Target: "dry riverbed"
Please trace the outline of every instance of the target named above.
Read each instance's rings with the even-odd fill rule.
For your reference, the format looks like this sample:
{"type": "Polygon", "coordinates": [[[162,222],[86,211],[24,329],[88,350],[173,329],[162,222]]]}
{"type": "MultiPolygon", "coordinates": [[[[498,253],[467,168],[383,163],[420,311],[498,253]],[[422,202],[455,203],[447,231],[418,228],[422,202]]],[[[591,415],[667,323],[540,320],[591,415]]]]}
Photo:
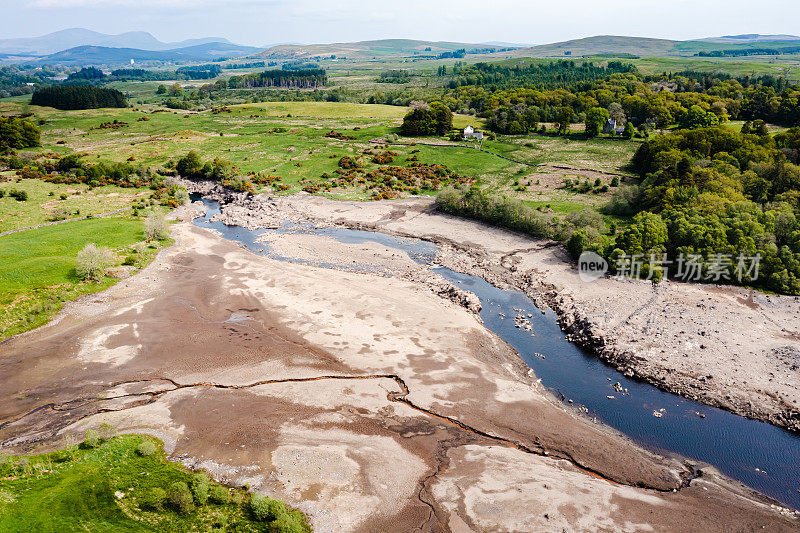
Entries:
{"type": "MultiPolygon", "coordinates": [[[[106,291],[69,304],[53,323],[0,344],[0,450],[14,452],[52,446],[107,421],[123,432],[145,432],[161,437],[173,459],[208,470],[218,479],[284,499],[307,513],[316,531],[708,531],[797,530],[798,517],[707,467],[691,481],[692,466],[642,450],[621,436],[566,409],[535,381],[515,352],[483,326],[463,294],[394,251],[377,245],[343,245],[306,235],[286,235],[270,242],[283,254],[310,261],[364,266],[359,272],[283,262],[251,253],[185,221],[172,227],[176,244],[160,253],[152,265],[106,291]]],[[[431,213],[424,202],[349,204],[301,196],[265,202],[245,213],[251,222],[267,225],[300,218],[369,226],[451,242],[439,259],[445,264],[479,271],[495,282],[536,275],[551,283],[570,273],[555,248],[525,241],[537,253],[510,253],[522,238],[431,213]]],[[[223,214],[233,221],[239,211],[233,205],[223,214]]]]}
{"type": "Polygon", "coordinates": [[[309,220],[321,225],[339,225],[435,241],[442,250],[437,260],[453,270],[477,275],[499,286],[506,284],[522,289],[541,306],[553,308],[569,338],[629,375],[648,381],[666,390],[747,416],[800,432],[800,298],[764,294],[730,286],[664,282],[655,289],[646,281],[602,279],[589,283],[582,282],[563,248],[549,241],[536,240],[476,222],[438,214],[428,199],[375,202],[336,202],[303,194],[289,197],[235,201],[224,209],[221,219],[253,228],[269,226],[279,220],[309,220]]]}

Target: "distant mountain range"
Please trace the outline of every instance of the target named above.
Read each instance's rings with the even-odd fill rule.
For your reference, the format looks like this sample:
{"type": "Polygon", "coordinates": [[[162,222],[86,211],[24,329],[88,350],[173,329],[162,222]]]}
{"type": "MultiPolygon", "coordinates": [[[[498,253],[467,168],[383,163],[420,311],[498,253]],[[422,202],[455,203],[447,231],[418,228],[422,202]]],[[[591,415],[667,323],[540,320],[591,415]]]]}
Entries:
{"type": "Polygon", "coordinates": [[[239,57],[258,52],[259,48],[243,46],[220,42],[213,42],[168,50],[157,51],[128,48],[115,48],[99,46],[79,46],[43,57],[39,60],[44,63],[74,65],[109,65],[128,64],[130,60],[139,61],[165,61],[178,62],[209,61],[223,57],[239,57]]]}
{"type": "Polygon", "coordinates": [[[38,37],[28,38],[0,39],[0,54],[9,55],[16,54],[23,55],[42,56],[82,46],[94,46],[114,48],[128,48],[152,51],[159,51],[183,48],[212,43],[221,43],[232,44],[227,39],[220,37],[210,37],[186,40],[178,42],[167,43],[158,40],[150,33],[141,31],[124,33],[117,35],[105,34],[81,28],[73,28],[59,31],[38,37]]]}
{"type": "Polygon", "coordinates": [[[633,55],[644,57],[686,57],[723,50],[753,49],[755,53],[765,53],[786,48],[788,53],[795,53],[800,41],[800,36],[750,34],[721,36],[687,41],[623,36],[603,35],[533,46],[501,42],[471,43],[401,39],[388,39],[341,43],[319,44],[281,44],[264,48],[236,45],[222,37],[208,37],[169,43],[160,41],[148,32],[132,32],[110,35],[80,28],[73,28],[34,38],[0,39],[0,60],[36,58],[43,63],[57,63],[80,66],[85,65],[111,66],[130,62],[161,61],[187,62],[206,61],[222,57],[236,58],[248,56],[253,58],[283,60],[335,57],[360,60],[436,56],[461,50],[479,53],[488,58],[537,57],[575,57],[599,55],[629,57],[633,55]]]}

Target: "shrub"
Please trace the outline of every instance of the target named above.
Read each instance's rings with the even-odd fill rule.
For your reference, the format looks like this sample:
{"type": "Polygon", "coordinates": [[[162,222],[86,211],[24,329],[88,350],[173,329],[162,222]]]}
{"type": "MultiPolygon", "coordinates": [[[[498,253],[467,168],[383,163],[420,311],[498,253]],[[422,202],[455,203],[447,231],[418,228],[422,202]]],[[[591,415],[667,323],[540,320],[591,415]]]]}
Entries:
{"type": "Polygon", "coordinates": [[[610,201],[604,208],[604,213],[623,216],[631,216],[637,212],[641,194],[639,186],[634,185],[633,186],[621,187],[615,190],[610,201]]]}
{"type": "Polygon", "coordinates": [[[136,450],[139,455],[145,457],[153,455],[157,450],[157,446],[152,440],[144,439],[139,445],[136,450]]]}
{"type": "Polygon", "coordinates": [[[253,183],[247,178],[243,176],[234,176],[232,177],[223,179],[221,182],[222,185],[227,188],[237,192],[253,192],[254,188],[253,183]]]}
{"type": "Polygon", "coordinates": [[[276,500],[263,496],[257,494],[253,494],[250,499],[249,506],[250,511],[256,521],[269,522],[276,520],[281,516],[287,513],[286,505],[282,501],[276,500]]]}
{"type": "Polygon", "coordinates": [[[343,169],[347,169],[347,170],[359,168],[361,166],[358,161],[348,156],[344,156],[338,161],[338,166],[343,169]]]}
{"type": "Polygon", "coordinates": [[[86,431],[84,440],[81,446],[87,449],[93,449],[99,447],[102,442],[101,438],[97,431],[91,429],[86,431]]]}
{"type": "Polygon", "coordinates": [[[378,164],[388,164],[393,162],[395,153],[390,151],[385,151],[376,155],[372,158],[372,162],[378,164]]]}
{"type": "Polygon", "coordinates": [[[70,215],[69,209],[63,208],[58,208],[60,209],[55,209],[52,213],[49,218],[50,221],[57,221],[66,220],[70,215]]]}
{"type": "Polygon", "coordinates": [[[611,183],[610,183],[612,187],[618,187],[620,183],[620,180],[618,176],[614,176],[611,181],[611,183]]]}
{"type": "Polygon", "coordinates": [[[193,501],[192,494],[187,484],[181,481],[173,483],[168,494],[168,500],[170,505],[177,511],[181,513],[188,513],[191,509],[193,501]]]}
{"type": "Polygon", "coordinates": [[[182,187],[176,187],[173,192],[173,196],[176,202],[180,205],[188,204],[190,199],[189,195],[186,189],[182,187]]]}
{"type": "Polygon", "coordinates": [[[22,190],[10,189],[8,192],[8,196],[14,198],[18,201],[28,201],[28,195],[27,191],[22,190]]]}
{"type": "Polygon", "coordinates": [[[67,200],[69,196],[68,194],[60,194],[59,198],[61,199],[59,200],[67,200]]]}
{"type": "Polygon", "coordinates": [[[89,281],[100,281],[105,275],[106,270],[110,267],[113,262],[113,253],[107,248],[103,247],[99,247],[93,243],[89,243],[77,254],[76,269],[76,273],[79,278],[89,281]]]}
{"type": "Polygon", "coordinates": [[[565,218],[567,222],[577,229],[590,227],[596,229],[598,232],[602,232],[604,228],[604,221],[602,215],[592,209],[585,208],[570,212],[565,218]]]}
{"type": "Polygon", "coordinates": [[[128,255],[124,260],[122,264],[122,265],[127,266],[134,266],[136,263],[136,257],[133,255],[128,255]]]}
{"type": "Polygon", "coordinates": [[[459,191],[452,189],[445,189],[437,194],[435,204],[437,209],[443,213],[481,220],[499,226],[529,234],[535,237],[550,237],[551,233],[547,219],[536,214],[534,210],[519,200],[498,195],[482,190],[476,185],[464,191],[459,191]]]}
{"type": "Polygon", "coordinates": [[[165,240],[169,235],[169,227],[167,222],[164,217],[152,211],[144,221],[144,232],[147,240],[165,240]]]}
{"type": "Polygon", "coordinates": [[[310,528],[306,525],[302,514],[297,511],[293,510],[282,515],[275,519],[270,525],[271,532],[280,533],[304,533],[310,531],[310,528]]]}
{"type": "Polygon", "coordinates": [[[98,433],[101,439],[105,441],[112,439],[116,434],[116,429],[110,424],[104,421],[98,428],[98,433]]]}
{"type": "Polygon", "coordinates": [[[209,489],[208,499],[213,503],[223,505],[229,503],[230,499],[230,494],[228,490],[224,487],[220,485],[212,485],[209,489]]]}
{"type": "Polygon", "coordinates": [[[199,505],[205,505],[209,498],[209,491],[211,483],[209,477],[204,473],[199,473],[192,476],[191,486],[191,490],[194,497],[194,501],[199,505]]]}
{"type": "Polygon", "coordinates": [[[166,497],[166,493],[162,488],[154,487],[147,491],[147,493],[139,500],[139,507],[144,510],[149,510],[158,511],[162,509],[166,497]]]}
{"type": "Polygon", "coordinates": [[[585,230],[576,230],[569,239],[566,246],[568,251],[573,258],[578,258],[588,245],[589,241],[587,234],[585,230]]]}

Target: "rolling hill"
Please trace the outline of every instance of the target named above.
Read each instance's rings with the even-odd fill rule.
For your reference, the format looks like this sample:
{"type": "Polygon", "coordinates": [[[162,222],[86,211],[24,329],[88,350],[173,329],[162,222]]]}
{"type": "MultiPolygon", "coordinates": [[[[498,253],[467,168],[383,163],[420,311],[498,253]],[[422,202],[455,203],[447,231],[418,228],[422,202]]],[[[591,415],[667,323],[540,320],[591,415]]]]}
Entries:
{"type": "Polygon", "coordinates": [[[333,55],[350,59],[361,59],[395,57],[421,55],[437,55],[444,52],[452,52],[460,49],[473,50],[499,50],[506,47],[484,44],[477,44],[450,42],[424,41],[405,39],[386,39],[348,43],[317,44],[307,45],[281,45],[271,47],[251,56],[266,59],[274,58],[278,59],[305,58],[329,56],[333,55]]]}
{"type": "Polygon", "coordinates": [[[603,54],[631,54],[641,56],[662,56],[669,55],[679,41],[649,38],[602,35],[518,49],[510,53],[517,57],[564,57],[568,51],[570,56],[579,56],[603,54]]]}
{"type": "Polygon", "coordinates": [[[800,37],[785,35],[768,35],[749,34],[749,35],[716,37],[697,40],[680,41],[650,38],[603,35],[517,49],[505,54],[515,57],[560,57],[569,56],[574,57],[617,54],[628,54],[644,57],[686,57],[693,56],[699,52],[706,52],[716,50],[732,50],[796,48],[800,43],[800,37]]]}

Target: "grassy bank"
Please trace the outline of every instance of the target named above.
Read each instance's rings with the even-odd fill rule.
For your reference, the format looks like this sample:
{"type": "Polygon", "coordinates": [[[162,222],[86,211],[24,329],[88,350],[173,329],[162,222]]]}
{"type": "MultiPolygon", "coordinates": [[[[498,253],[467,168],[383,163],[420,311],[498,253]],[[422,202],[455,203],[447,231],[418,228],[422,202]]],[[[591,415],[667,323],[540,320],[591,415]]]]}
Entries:
{"type": "Polygon", "coordinates": [[[148,436],[128,435],[105,439],[90,430],[84,443],[51,453],[19,457],[8,457],[0,461],[0,532],[52,532],[75,531],[109,532],[194,531],[230,531],[243,532],[276,531],[287,533],[300,533],[311,531],[301,513],[287,508],[280,502],[250,496],[246,491],[228,488],[212,482],[205,474],[190,472],[167,460],[160,443],[148,436]]]}
{"type": "Polygon", "coordinates": [[[141,245],[134,250],[133,245],[144,242],[143,224],[141,220],[126,216],[108,218],[73,221],[31,230],[27,230],[0,237],[0,339],[40,326],[52,318],[61,308],[64,302],[85,294],[101,291],[114,284],[116,279],[106,278],[100,283],[85,282],[79,279],[75,271],[77,253],[89,242],[115,250],[117,266],[128,258],[136,266],[141,267],[150,262],[157,252],[158,245],[145,246],[141,245]]]}
{"type": "MultiPolygon", "coordinates": [[[[39,225],[60,218],[76,218],[90,215],[95,216],[100,214],[130,207],[134,200],[149,195],[152,191],[147,189],[123,188],[110,185],[91,189],[87,184],[56,184],[37,179],[24,179],[19,181],[13,180],[0,184],[0,192],[4,194],[0,198],[0,232],[39,225]],[[24,191],[27,195],[27,201],[20,201],[8,195],[11,190],[24,191]]],[[[4,172],[6,179],[13,178],[10,172],[4,172]]]]}

